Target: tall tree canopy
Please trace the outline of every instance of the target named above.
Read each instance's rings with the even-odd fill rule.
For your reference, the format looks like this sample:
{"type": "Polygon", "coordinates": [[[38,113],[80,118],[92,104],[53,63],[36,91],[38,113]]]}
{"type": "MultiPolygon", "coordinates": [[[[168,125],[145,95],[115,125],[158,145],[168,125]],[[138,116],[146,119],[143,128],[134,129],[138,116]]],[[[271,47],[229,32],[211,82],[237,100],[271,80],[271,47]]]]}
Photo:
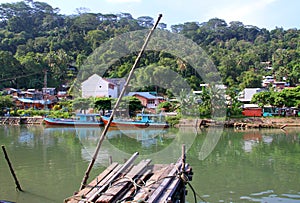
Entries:
{"type": "MultiPolygon", "coordinates": [[[[58,87],[59,85],[72,83],[76,77],[76,72],[72,72],[74,65],[79,71],[86,58],[101,45],[113,37],[132,31],[147,29],[153,25],[154,21],[151,16],[142,16],[135,19],[130,13],[107,14],[91,13],[86,9],[78,9],[78,13],[73,15],[59,15],[59,8],[54,8],[47,3],[29,0],[0,4],[0,59],[2,67],[0,71],[1,88],[5,87],[26,88],[43,88],[44,73],[47,72],[48,80],[48,86],[58,87]]],[[[217,17],[204,22],[186,22],[182,24],[171,25],[169,32],[180,34],[192,40],[205,50],[221,74],[223,84],[242,88],[259,86],[259,80],[266,75],[274,75],[279,80],[284,80],[293,85],[299,84],[300,70],[300,30],[296,29],[285,30],[278,27],[270,31],[264,28],[259,28],[254,25],[245,25],[240,21],[227,22],[217,17]],[[268,69],[266,64],[271,65],[273,69],[268,69]]],[[[141,61],[141,66],[163,66],[179,73],[190,85],[195,90],[200,89],[199,85],[202,81],[201,77],[195,73],[190,65],[179,58],[166,53],[162,53],[154,51],[148,51],[141,61]]],[[[132,55],[122,58],[112,65],[107,72],[107,77],[124,77],[134,62],[136,55],[132,55]]],[[[115,54],[112,50],[108,50],[100,59],[107,60],[115,54]]],[[[160,23],[157,29],[164,29],[168,27],[165,23],[160,23]]],[[[154,73],[159,75],[159,69],[154,73]]]]}

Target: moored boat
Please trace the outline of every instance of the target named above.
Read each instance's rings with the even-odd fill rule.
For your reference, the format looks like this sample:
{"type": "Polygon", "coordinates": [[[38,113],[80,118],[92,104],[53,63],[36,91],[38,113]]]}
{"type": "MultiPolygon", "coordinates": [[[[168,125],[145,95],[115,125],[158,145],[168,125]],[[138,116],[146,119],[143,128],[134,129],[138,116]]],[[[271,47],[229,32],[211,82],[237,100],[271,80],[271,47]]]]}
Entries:
{"type": "MultiPolygon", "coordinates": [[[[163,121],[163,115],[159,114],[145,114],[141,113],[143,114],[137,114],[136,118],[134,119],[126,119],[128,120],[122,119],[113,119],[110,125],[112,127],[129,127],[148,128],[168,128],[169,126],[169,124],[167,122],[163,121]]],[[[105,125],[107,124],[109,120],[109,116],[101,116],[101,119],[105,125]]]]}
{"type": "Polygon", "coordinates": [[[82,127],[96,127],[103,126],[104,124],[100,118],[99,114],[77,114],[75,118],[68,119],[60,118],[44,118],[44,123],[48,126],[63,126],[82,127]]]}

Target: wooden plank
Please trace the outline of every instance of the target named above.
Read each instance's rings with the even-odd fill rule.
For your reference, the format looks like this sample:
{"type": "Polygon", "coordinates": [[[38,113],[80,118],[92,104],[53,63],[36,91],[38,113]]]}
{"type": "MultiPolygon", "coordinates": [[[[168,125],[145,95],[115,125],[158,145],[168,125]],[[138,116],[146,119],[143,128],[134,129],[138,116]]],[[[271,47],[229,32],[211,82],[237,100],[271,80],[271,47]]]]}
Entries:
{"type": "Polygon", "coordinates": [[[98,198],[96,202],[99,203],[108,202],[112,202],[121,199],[123,199],[123,195],[129,190],[130,190],[133,185],[132,181],[138,177],[142,176],[142,174],[151,161],[152,160],[148,159],[146,160],[142,160],[139,164],[135,166],[121,179],[117,181],[110,187],[108,189],[105,193],[98,198]]]}
{"type": "MultiPolygon", "coordinates": [[[[175,192],[177,191],[180,183],[181,183],[181,179],[177,178],[175,179],[174,179],[164,191],[163,193],[158,200],[158,202],[166,202],[168,199],[173,197],[175,192]]],[[[190,169],[188,164],[186,164],[184,169],[188,174],[190,170],[190,169]]],[[[182,184],[184,184],[183,182],[182,184]]]]}
{"type": "Polygon", "coordinates": [[[138,152],[137,152],[133,154],[129,160],[125,163],[124,164],[117,172],[116,174],[111,177],[109,181],[108,181],[101,187],[90,197],[89,196],[88,201],[92,202],[96,200],[103,191],[108,188],[108,186],[120,176],[134,161],[137,157],[138,156],[138,152]]]}
{"type": "Polygon", "coordinates": [[[119,174],[119,171],[122,167],[122,165],[117,165],[115,169],[104,178],[101,182],[97,184],[97,187],[92,188],[92,191],[91,189],[87,195],[86,193],[85,200],[80,202],[85,202],[86,198],[89,201],[94,201],[91,199],[94,199],[102,192],[108,187],[108,183],[112,182],[116,176],[116,174],[119,174]]]}
{"type": "Polygon", "coordinates": [[[99,175],[92,181],[82,190],[78,193],[84,194],[86,195],[87,194],[100,183],[104,181],[102,180],[107,177],[111,172],[112,174],[114,170],[119,164],[115,162],[116,163],[113,163],[107,168],[99,175]]]}
{"type": "MultiPolygon", "coordinates": [[[[136,182],[136,184],[140,185],[146,182],[146,181],[149,177],[149,176],[153,175],[152,172],[152,170],[151,169],[147,169],[150,167],[147,167],[146,171],[143,175],[143,176],[139,178],[136,182]]],[[[135,195],[137,192],[135,187],[132,187],[125,195],[124,193],[123,199],[126,200],[135,198],[133,196],[134,193],[135,195]]],[[[143,184],[142,188],[144,186],[143,184]]],[[[139,187],[138,189],[140,189],[139,187]]]]}
{"type": "Polygon", "coordinates": [[[142,200],[146,201],[148,199],[163,180],[167,173],[168,174],[173,168],[173,166],[171,165],[166,165],[166,166],[161,168],[161,165],[159,170],[154,170],[155,166],[154,165],[152,171],[153,175],[150,178],[146,183],[144,187],[140,189],[134,198],[134,201],[138,201],[142,200]]]}
{"type": "MultiPolygon", "coordinates": [[[[87,194],[101,182],[104,178],[108,176],[108,174],[112,172],[119,164],[115,162],[116,163],[113,163],[109,166],[100,174],[93,180],[82,190],[77,193],[73,196],[69,197],[70,198],[65,199],[65,203],[67,202],[69,203],[73,203],[72,199],[80,199],[81,198],[86,196],[86,194],[87,194]]],[[[74,201],[76,202],[78,200],[74,201]]]]}
{"type": "MultiPolygon", "coordinates": [[[[173,178],[167,178],[162,181],[162,182],[159,186],[149,198],[147,201],[149,203],[156,202],[157,200],[160,196],[163,191],[168,185],[173,178]]],[[[175,176],[177,171],[178,171],[178,168],[179,170],[181,166],[181,162],[177,162],[174,166],[173,164],[173,168],[167,176],[175,176]]]]}
{"type": "Polygon", "coordinates": [[[86,187],[82,190],[81,190],[76,194],[66,199],[65,198],[65,203],[72,203],[81,201],[83,199],[87,198],[87,196],[90,192],[90,195],[102,185],[112,177],[115,173],[115,171],[119,170],[122,166],[117,163],[113,163],[107,168],[96,178],[86,187]]]}
{"type": "Polygon", "coordinates": [[[168,187],[164,190],[162,196],[161,194],[157,201],[158,202],[167,202],[167,200],[172,199],[172,197],[174,194],[178,189],[178,187],[180,183],[181,182],[179,178],[176,178],[172,180],[168,187]]]}

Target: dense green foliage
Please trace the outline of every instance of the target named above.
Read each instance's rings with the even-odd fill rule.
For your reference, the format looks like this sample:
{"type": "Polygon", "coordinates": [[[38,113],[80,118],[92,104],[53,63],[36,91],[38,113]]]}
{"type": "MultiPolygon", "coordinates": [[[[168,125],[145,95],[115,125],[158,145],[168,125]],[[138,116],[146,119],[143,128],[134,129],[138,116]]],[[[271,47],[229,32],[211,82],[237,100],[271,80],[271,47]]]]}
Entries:
{"type": "MultiPolygon", "coordinates": [[[[120,114],[125,113],[125,115],[134,116],[137,111],[141,111],[144,108],[139,99],[133,96],[127,96],[123,97],[119,105],[117,110],[119,113],[120,114]]],[[[113,103],[114,106],[117,100],[114,100],[113,103]]]]}
{"type": "Polygon", "coordinates": [[[279,107],[296,107],[300,108],[300,86],[297,86],[299,87],[288,89],[283,89],[282,91],[278,92],[273,90],[266,92],[260,92],[254,95],[251,101],[253,103],[257,104],[262,107],[268,105],[279,107]]]}
{"type": "MultiPolygon", "coordinates": [[[[1,64],[0,77],[0,88],[6,87],[25,88],[42,88],[44,84],[44,76],[47,71],[48,86],[57,87],[63,84],[70,85],[76,77],[85,59],[98,47],[106,41],[120,34],[151,27],[154,22],[152,17],[144,16],[134,19],[129,13],[109,14],[78,12],[78,14],[68,16],[59,14],[58,10],[45,3],[27,0],[15,3],[5,3],[0,5],[0,60],[1,64]]],[[[300,69],[300,31],[296,29],[285,30],[280,27],[270,31],[266,29],[245,25],[241,22],[231,22],[227,24],[224,20],[215,18],[203,23],[193,22],[187,22],[183,24],[171,25],[171,32],[181,34],[199,44],[209,55],[221,74],[224,84],[241,88],[260,86],[261,76],[274,74],[278,80],[285,78],[293,85],[299,83],[300,69]],[[273,70],[266,69],[267,65],[261,62],[271,62],[273,70]]],[[[201,79],[193,70],[190,65],[167,53],[153,52],[147,52],[140,64],[144,66],[152,65],[164,67],[169,67],[183,76],[194,90],[198,90],[201,79]]],[[[111,66],[110,70],[106,73],[108,77],[122,77],[126,75],[136,56],[132,55],[121,59],[111,66]]],[[[161,23],[158,29],[165,29],[166,25],[161,23]]],[[[149,91],[158,87],[147,87],[149,91]]],[[[106,54],[103,58],[110,57],[106,54]]]]}
{"type": "Polygon", "coordinates": [[[12,97],[10,96],[1,96],[0,94],[0,115],[3,115],[7,113],[8,111],[9,113],[9,108],[13,107],[14,106],[12,97]]]}
{"type": "Polygon", "coordinates": [[[105,113],[105,110],[110,110],[112,109],[111,102],[112,99],[110,98],[104,97],[100,97],[102,98],[96,98],[95,101],[95,107],[98,111],[102,111],[102,115],[106,114],[105,113]]]}

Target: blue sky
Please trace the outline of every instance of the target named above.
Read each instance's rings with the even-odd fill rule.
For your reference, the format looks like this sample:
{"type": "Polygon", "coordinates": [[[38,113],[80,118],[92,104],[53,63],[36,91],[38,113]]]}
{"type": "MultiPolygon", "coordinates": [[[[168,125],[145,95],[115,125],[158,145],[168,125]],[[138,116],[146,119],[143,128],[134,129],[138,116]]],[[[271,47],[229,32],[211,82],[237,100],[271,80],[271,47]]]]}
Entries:
{"type": "MultiPolygon", "coordinates": [[[[277,26],[285,29],[294,28],[300,28],[300,0],[40,0],[49,4],[54,8],[59,7],[61,14],[76,14],[76,9],[81,7],[88,8],[90,12],[108,14],[114,14],[123,12],[132,14],[134,18],[142,16],[150,16],[156,19],[159,13],[163,14],[162,22],[166,23],[168,26],[181,23],[194,21],[199,22],[205,22],[212,18],[216,17],[224,20],[228,23],[232,21],[240,21],[247,25],[254,25],[262,28],[273,29],[277,26]]],[[[0,3],[16,2],[18,0],[0,0],[0,3]]]]}

